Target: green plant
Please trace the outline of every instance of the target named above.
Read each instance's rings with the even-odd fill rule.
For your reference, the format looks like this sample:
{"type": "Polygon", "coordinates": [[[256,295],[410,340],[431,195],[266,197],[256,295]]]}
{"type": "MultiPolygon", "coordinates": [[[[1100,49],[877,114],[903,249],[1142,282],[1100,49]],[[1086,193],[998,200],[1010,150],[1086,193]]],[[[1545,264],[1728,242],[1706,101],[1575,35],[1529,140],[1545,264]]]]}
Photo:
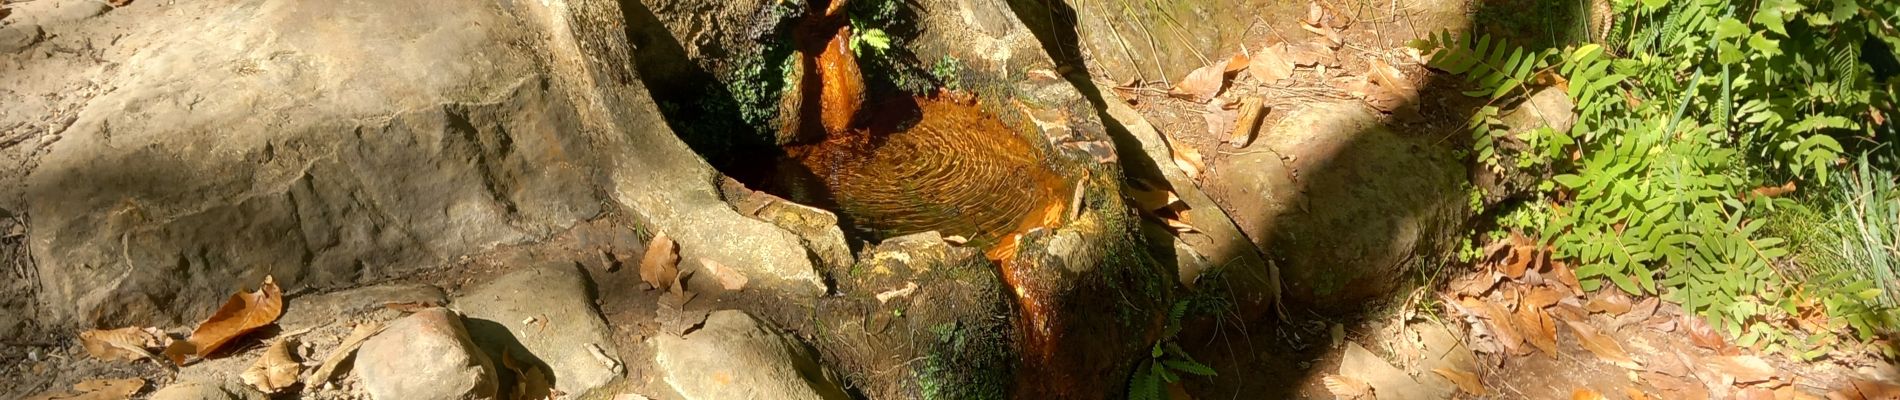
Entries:
{"type": "Polygon", "coordinates": [[[1880,300],[1885,306],[1895,306],[1900,300],[1900,287],[1900,249],[1900,221],[1900,185],[1896,185],[1895,174],[1888,169],[1873,168],[1868,156],[1862,156],[1856,167],[1833,194],[1832,222],[1827,225],[1839,242],[1834,248],[1841,263],[1839,270],[1850,271],[1876,283],[1880,300]]]}
{"type": "Polygon", "coordinates": [[[1217,372],[1210,367],[1196,361],[1180,347],[1176,339],[1181,328],[1180,324],[1188,310],[1190,302],[1181,301],[1174,304],[1167,318],[1161,338],[1152,347],[1150,358],[1142,361],[1130,379],[1128,394],[1128,399],[1160,399],[1167,398],[1165,385],[1182,380],[1181,374],[1188,374],[1200,376],[1215,376],[1217,372]]]}
{"type": "MultiPolygon", "coordinates": [[[[1836,137],[1873,136],[1880,130],[1865,117],[1893,110],[1860,54],[1860,42],[1872,34],[1891,42],[1891,22],[1865,16],[1894,15],[1892,2],[1862,5],[1850,0],[1616,0],[1612,43],[1573,45],[1560,50],[1525,50],[1485,36],[1475,40],[1442,34],[1418,45],[1433,53],[1431,67],[1464,77],[1471,87],[1464,93],[1490,100],[1469,119],[1477,164],[1495,170],[1532,169],[1551,174],[1523,214],[1507,214],[1503,224],[1535,228],[1556,250],[1555,256],[1574,261],[1586,290],[1608,285],[1633,294],[1658,294],[1706,317],[1743,343],[1800,357],[1816,356],[1832,333],[1801,322],[1817,309],[1837,323],[1885,306],[1865,303],[1867,279],[1853,275],[1805,276],[1784,266],[1791,249],[1786,240],[1761,231],[1768,214],[1800,205],[1789,199],[1745,195],[1755,188],[1791,180],[1824,187],[1844,148],[1836,137]],[[1565,132],[1542,127],[1515,134],[1497,118],[1503,107],[1522,101],[1544,84],[1563,89],[1578,113],[1577,123],[1565,132]],[[1804,290],[1789,284],[1811,278],[1833,283],[1804,290]],[[1499,142],[1517,141],[1508,152],[1499,142]]],[[[1866,338],[1876,328],[1873,324],[1849,323],[1866,338]]]]}

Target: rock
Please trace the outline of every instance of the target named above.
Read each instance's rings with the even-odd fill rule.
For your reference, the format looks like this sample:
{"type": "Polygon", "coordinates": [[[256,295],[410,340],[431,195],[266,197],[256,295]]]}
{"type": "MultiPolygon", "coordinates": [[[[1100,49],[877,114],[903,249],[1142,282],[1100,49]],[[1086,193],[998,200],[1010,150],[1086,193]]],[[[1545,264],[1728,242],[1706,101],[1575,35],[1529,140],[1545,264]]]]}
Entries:
{"type": "Polygon", "coordinates": [[[276,322],[280,327],[288,331],[329,324],[333,322],[347,320],[351,316],[383,310],[392,303],[430,304],[441,305],[449,303],[447,297],[441,288],[425,284],[383,284],[316,295],[291,297],[286,301],[284,315],[276,322]]]}
{"type": "Polygon", "coordinates": [[[723,310],[711,314],[702,328],[683,337],[661,335],[651,339],[656,350],[655,358],[664,382],[684,398],[691,400],[734,399],[844,399],[849,398],[832,378],[817,364],[797,341],[739,311],[723,310]]]}
{"type": "Polygon", "coordinates": [[[818,318],[824,321],[829,333],[812,339],[814,345],[844,376],[877,376],[883,378],[852,381],[852,386],[867,399],[974,399],[1007,397],[1016,377],[1009,372],[1016,361],[1009,346],[1012,322],[993,316],[1009,314],[1008,289],[994,266],[978,248],[948,245],[936,231],[890,238],[865,251],[852,273],[838,275],[839,296],[822,299],[818,318]],[[906,361],[920,358],[934,360],[927,363],[906,361]]]}
{"type": "Polygon", "coordinates": [[[87,103],[27,180],[33,254],[43,261],[41,304],[59,305],[44,314],[63,324],[176,326],[203,318],[237,287],[255,284],[269,273],[289,291],[351,287],[449,263],[457,257],[496,246],[539,239],[601,211],[592,173],[581,168],[594,165],[577,111],[565,93],[556,93],[534,54],[510,43],[535,40],[542,35],[495,2],[470,0],[304,2],[286,0],[242,0],[195,18],[190,29],[165,30],[109,83],[117,88],[87,103]]]}
{"type": "Polygon", "coordinates": [[[488,356],[472,342],[464,328],[463,318],[445,308],[433,308],[417,312],[393,322],[381,333],[366,341],[358,350],[354,368],[366,391],[376,400],[431,400],[496,399],[498,385],[495,367],[488,356]]]}
{"type": "Polygon", "coordinates": [[[590,347],[597,347],[604,355],[618,355],[608,326],[596,310],[586,274],[573,263],[550,263],[524,268],[495,280],[456,299],[455,304],[467,316],[470,335],[492,359],[499,359],[506,350],[512,358],[547,367],[558,390],[579,399],[598,389],[605,386],[625,371],[618,360],[608,363],[596,357],[590,347]]]}
{"type": "MultiPolygon", "coordinates": [[[[1429,385],[1421,383],[1403,370],[1393,366],[1377,355],[1355,342],[1349,342],[1340,362],[1338,374],[1362,380],[1371,385],[1378,399],[1393,400],[1435,400],[1449,398],[1453,393],[1454,387],[1443,379],[1431,378],[1429,385]]],[[[1437,375],[1426,372],[1432,376],[1437,375]]]]}
{"type": "MultiPolygon", "coordinates": [[[[8,54],[17,53],[39,42],[43,36],[43,30],[37,25],[15,25],[0,28],[0,54],[8,54]]],[[[8,215],[4,211],[0,210],[0,216],[8,215]]]]}
{"type": "Polygon", "coordinates": [[[80,21],[98,16],[112,10],[112,6],[104,1],[94,0],[63,0],[57,2],[51,14],[42,19],[42,23],[55,23],[80,21]]]}
{"type": "Polygon", "coordinates": [[[1448,148],[1434,145],[1432,141],[1399,136],[1382,126],[1374,112],[1357,103],[1321,103],[1294,109],[1251,146],[1259,149],[1218,159],[1202,183],[1207,192],[1229,213],[1254,244],[1278,259],[1289,302],[1339,312],[1391,293],[1414,268],[1452,255],[1460,228],[1468,213],[1463,186],[1466,174],[1461,162],[1451,156],[1448,148]]]}
{"type": "Polygon", "coordinates": [[[169,385],[151,394],[150,400],[235,400],[236,398],[219,386],[207,383],[194,381],[185,381],[169,385]]]}
{"type": "MultiPolygon", "coordinates": [[[[1546,128],[1561,132],[1569,131],[1578,118],[1574,105],[1564,90],[1552,87],[1538,90],[1526,100],[1505,111],[1498,119],[1515,138],[1537,129],[1546,128]]],[[[1482,189],[1484,204],[1488,207],[1535,190],[1538,183],[1546,180],[1544,176],[1534,174],[1526,169],[1507,168],[1503,169],[1481,168],[1474,171],[1472,179],[1475,186],[1482,189]]],[[[1496,141],[1499,154],[1506,159],[1522,152],[1533,151],[1524,141],[1511,139],[1496,141]]]]}

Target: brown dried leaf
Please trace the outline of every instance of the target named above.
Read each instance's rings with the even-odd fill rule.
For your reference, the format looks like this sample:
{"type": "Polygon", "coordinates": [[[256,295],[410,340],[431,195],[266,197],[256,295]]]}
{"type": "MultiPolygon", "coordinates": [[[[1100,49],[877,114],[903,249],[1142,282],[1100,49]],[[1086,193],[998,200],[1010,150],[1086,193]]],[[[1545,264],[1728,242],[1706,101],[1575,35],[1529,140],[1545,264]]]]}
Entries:
{"type": "Polygon", "coordinates": [[[1214,101],[1206,104],[1202,115],[1204,119],[1209,137],[1221,137],[1234,128],[1241,113],[1239,109],[1229,109],[1223,106],[1221,101],[1214,101]]]}
{"type": "Polygon", "coordinates": [[[1520,307],[1516,313],[1519,326],[1524,329],[1525,340],[1540,351],[1549,357],[1556,358],[1559,351],[1557,342],[1555,320],[1539,307],[1520,307]]]}
{"type": "Polygon", "coordinates": [[[1482,297],[1486,295],[1502,281],[1502,276],[1489,271],[1469,274],[1455,280],[1449,284],[1449,288],[1454,293],[1472,297],[1482,297]]]}
{"type": "Polygon", "coordinates": [[[1630,369],[1636,369],[1641,368],[1614,338],[1602,335],[1593,327],[1585,323],[1569,321],[1564,321],[1577,336],[1580,345],[1594,354],[1600,359],[1618,366],[1630,369]]]}
{"type": "Polygon", "coordinates": [[[1250,96],[1241,101],[1239,110],[1240,114],[1234,127],[1226,137],[1225,143],[1237,148],[1243,148],[1252,142],[1255,133],[1260,127],[1267,110],[1264,104],[1265,100],[1257,96],[1250,96]]]}
{"type": "Polygon", "coordinates": [[[1254,79],[1262,84],[1270,85],[1275,84],[1291,76],[1293,72],[1295,65],[1288,57],[1286,44],[1282,43],[1263,49],[1255,55],[1248,68],[1249,73],[1254,79]]]}
{"type": "Polygon", "coordinates": [[[1729,347],[1725,338],[1702,318],[1691,315],[1685,315],[1680,318],[1678,325],[1688,335],[1691,342],[1699,347],[1719,352],[1729,347]]]}
{"type": "Polygon", "coordinates": [[[1181,201],[1174,191],[1168,189],[1165,183],[1151,182],[1145,179],[1135,179],[1126,186],[1125,192],[1141,211],[1154,211],[1168,208],[1181,201]]]}
{"type": "Polygon", "coordinates": [[[203,358],[230,342],[256,329],[273,323],[283,313],[283,294],[272,276],[267,276],[256,292],[233,294],[220,309],[196,328],[187,340],[175,342],[163,352],[175,364],[183,364],[187,356],[203,358]]]}
{"type": "Polygon", "coordinates": [[[296,383],[298,377],[302,370],[302,365],[292,356],[289,345],[291,340],[285,339],[274,342],[254,364],[241,373],[240,377],[243,382],[258,390],[267,394],[275,394],[296,383]]]}
{"type": "Polygon", "coordinates": [[[1739,391],[1733,398],[1736,400],[1776,400],[1776,395],[1773,390],[1762,388],[1746,388],[1739,391]]]}
{"type": "MultiPolygon", "coordinates": [[[[710,276],[719,284],[720,288],[729,291],[738,291],[744,289],[749,282],[749,278],[739,271],[725,266],[712,259],[701,258],[701,271],[710,276]]],[[[697,273],[693,275],[701,275],[697,273]]]]}
{"type": "Polygon", "coordinates": [[[1195,102],[1205,102],[1217,96],[1224,86],[1227,71],[1230,60],[1223,60],[1214,64],[1205,66],[1190,72],[1186,77],[1179,81],[1169,93],[1172,96],[1195,102]]]}
{"type": "Polygon", "coordinates": [[[338,347],[325,357],[317,370],[305,380],[305,388],[311,388],[317,387],[329,381],[337,367],[360,347],[363,342],[383,330],[382,323],[374,321],[356,325],[348,336],[340,343],[338,347]]]}
{"type": "Polygon", "coordinates": [[[1574,389],[1571,399],[1574,400],[1608,400],[1605,396],[1593,390],[1585,388],[1574,389]]]}
{"type": "Polygon", "coordinates": [[[656,312],[656,318],[661,324],[663,331],[678,336],[682,336],[702,324],[710,313],[706,310],[689,310],[685,306],[695,296],[690,293],[678,294],[669,293],[660,295],[659,306],[656,312]]]}
{"type": "Polygon", "coordinates": [[[1537,255],[1537,248],[1534,242],[1520,234],[1514,232],[1510,240],[1510,252],[1506,262],[1498,266],[1500,272],[1507,277],[1514,279],[1521,278],[1529,267],[1533,258],[1537,255]]]}
{"type": "Polygon", "coordinates": [[[1604,288],[1594,295],[1584,307],[1588,311],[1595,313],[1601,312],[1611,314],[1612,316],[1624,314],[1632,308],[1632,301],[1628,295],[1615,288],[1604,288]]]}
{"type": "Polygon", "coordinates": [[[1501,345],[1505,347],[1507,353],[1515,355],[1527,354],[1531,349],[1524,346],[1525,338],[1512,315],[1499,306],[1490,302],[1474,298],[1465,298],[1461,302],[1464,307],[1479,314],[1480,318],[1485,319],[1501,345]]]}
{"type": "Polygon", "coordinates": [[[1325,40],[1326,46],[1332,49],[1338,49],[1344,44],[1343,39],[1338,30],[1323,26],[1317,26],[1313,24],[1302,24],[1301,27],[1306,30],[1319,36],[1325,40]]]}
{"type": "Polygon", "coordinates": [[[1245,54],[1234,54],[1227,60],[1222,73],[1229,74],[1233,74],[1243,70],[1247,70],[1250,66],[1252,58],[1245,54]]]}
{"type": "Polygon", "coordinates": [[[1848,387],[1837,390],[1828,394],[1828,399],[1864,400],[1883,399],[1900,399],[1900,385],[1877,381],[1856,378],[1850,380],[1848,387]]]}
{"type": "Polygon", "coordinates": [[[1359,379],[1346,376],[1329,374],[1322,379],[1324,387],[1338,399],[1343,400],[1372,400],[1376,399],[1373,387],[1367,382],[1359,379]]]}
{"type": "Polygon", "coordinates": [[[1378,58],[1371,58],[1370,63],[1370,71],[1368,72],[1371,82],[1384,88],[1398,95],[1408,102],[1415,101],[1417,96],[1418,90],[1416,86],[1406,78],[1402,71],[1378,58]]]}
{"type": "Polygon", "coordinates": [[[1798,190],[1795,181],[1788,181],[1782,185],[1776,186],[1764,186],[1753,189],[1748,194],[1743,196],[1744,201],[1754,197],[1762,197],[1771,198],[1780,197],[1798,190]]]}
{"type": "Polygon", "coordinates": [[[1528,290],[1525,296],[1521,299],[1520,308],[1527,307],[1535,309],[1542,309],[1556,304],[1564,298],[1564,294],[1547,286],[1537,286],[1528,290]]]}
{"type": "Polygon", "coordinates": [[[1432,371],[1457,385],[1460,390],[1475,396],[1483,396],[1487,394],[1486,389],[1476,374],[1460,370],[1444,367],[1432,369],[1432,371]]]}
{"type": "Polygon", "coordinates": [[[1198,151],[1163,131],[1164,139],[1170,148],[1173,163],[1191,180],[1198,179],[1201,172],[1206,169],[1203,159],[1198,151]]]}
{"type": "Polygon", "coordinates": [[[139,378],[126,378],[122,379],[93,379],[80,382],[74,385],[70,391],[64,390],[46,393],[27,398],[29,400],[122,400],[129,399],[145,386],[146,380],[139,378]]]}
{"type": "Polygon", "coordinates": [[[1776,373],[1775,368],[1757,356],[1749,355],[1740,355],[1738,356],[1716,356],[1703,359],[1703,364],[1708,366],[1712,370],[1721,374],[1736,384],[1748,384],[1766,381],[1775,377],[1776,373]]]}
{"type": "Polygon", "coordinates": [[[537,365],[519,360],[512,356],[513,351],[503,350],[501,365],[514,376],[512,387],[506,389],[504,399],[511,400],[530,400],[551,399],[555,398],[555,390],[549,381],[548,374],[537,365]]]}
{"type": "Polygon", "coordinates": [[[1705,386],[1698,382],[1680,377],[1670,376],[1653,372],[1643,372],[1638,375],[1642,381],[1657,389],[1665,399],[1706,399],[1710,397],[1705,386]]]}
{"type": "Polygon", "coordinates": [[[1617,331],[1628,325],[1645,322],[1650,318],[1655,315],[1659,305],[1659,299],[1655,297],[1648,297],[1634,305],[1629,312],[1616,317],[1611,324],[1610,331],[1617,331]]]}
{"type": "Polygon", "coordinates": [[[163,333],[152,328],[127,327],[111,330],[91,330],[80,333],[81,344],[92,357],[105,361],[136,360],[143,358],[159,359],[147,349],[164,348],[161,338],[169,340],[163,333]]]}
{"type": "Polygon", "coordinates": [[[676,279],[679,272],[677,266],[679,259],[677,243],[665,234],[658,234],[650,241],[641,261],[639,273],[641,280],[653,288],[663,290],[668,290],[676,279]]]}
{"type": "Polygon", "coordinates": [[[1553,261],[1551,264],[1552,275],[1556,278],[1555,280],[1561,284],[1569,291],[1572,296],[1582,296],[1584,293],[1581,288],[1580,283],[1574,272],[1567,263],[1553,261]]]}

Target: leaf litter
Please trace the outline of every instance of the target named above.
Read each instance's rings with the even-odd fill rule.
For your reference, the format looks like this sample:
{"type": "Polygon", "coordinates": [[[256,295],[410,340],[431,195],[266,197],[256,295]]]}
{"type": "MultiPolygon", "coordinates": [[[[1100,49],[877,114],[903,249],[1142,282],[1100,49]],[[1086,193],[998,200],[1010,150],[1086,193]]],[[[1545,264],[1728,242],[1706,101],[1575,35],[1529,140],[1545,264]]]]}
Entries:
{"type": "Polygon", "coordinates": [[[272,276],[266,276],[256,291],[233,294],[212,316],[198,326],[186,340],[173,342],[164,350],[164,355],[175,364],[182,365],[188,357],[204,358],[236,339],[257,329],[274,323],[283,313],[283,294],[272,276]]]}

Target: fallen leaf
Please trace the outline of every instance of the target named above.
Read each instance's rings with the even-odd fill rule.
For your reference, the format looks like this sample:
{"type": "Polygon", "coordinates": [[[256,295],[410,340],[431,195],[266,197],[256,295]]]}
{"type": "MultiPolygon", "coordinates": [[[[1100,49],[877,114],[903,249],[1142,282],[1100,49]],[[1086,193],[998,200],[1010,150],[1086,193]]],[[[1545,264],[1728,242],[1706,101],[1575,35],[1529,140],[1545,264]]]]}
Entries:
{"type": "Polygon", "coordinates": [[[1337,49],[1343,45],[1343,39],[1337,30],[1320,25],[1308,24],[1302,24],[1301,28],[1324,38],[1328,48],[1337,49]]]}
{"type": "Polygon", "coordinates": [[[1223,73],[1228,74],[1233,74],[1243,70],[1247,70],[1250,66],[1251,61],[1251,57],[1245,54],[1233,54],[1227,61],[1224,66],[1223,73]]]}
{"type": "Polygon", "coordinates": [[[1381,112],[1390,113],[1398,110],[1408,102],[1401,96],[1389,89],[1373,84],[1365,77],[1347,77],[1334,79],[1327,81],[1332,85],[1363,101],[1381,112]]]}
{"type": "Polygon", "coordinates": [[[1607,313],[1614,316],[1624,314],[1632,308],[1632,300],[1623,292],[1615,288],[1604,288],[1596,294],[1585,304],[1584,308],[1593,313],[1607,313]]]}
{"type": "Polygon", "coordinates": [[[1547,286],[1537,286],[1530,289],[1521,300],[1520,307],[1527,307],[1535,309],[1542,309],[1556,304],[1564,298],[1564,294],[1547,286]]]}
{"type": "Polygon", "coordinates": [[[1776,198],[1798,190],[1795,181],[1788,181],[1782,185],[1776,186],[1765,186],[1756,188],[1750,191],[1747,195],[1743,196],[1743,200],[1748,200],[1755,197],[1776,198]]]}
{"type": "Polygon", "coordinates": [[[1645,322],[1656,314],[1659,304],[1659,299],[1655,297],[1648,297],[1634,305],[1629,312],[1616,317],[1612,322],[1610,328],[1611,331],[1617,331],[1628,325],[1645,322]]]}
{"type": "Polygon", "coordinates": [[[712,277],[719,284],[722,289],[729,291],[738,291],[744,289],[749,282],[749,278],[739,271],[725,266],[712,259],[701,258],[701,270],[712,277]]]}
{"type": "Polygon", "coordinates": [[[1172,88],[1169,93],[1172,96],[1195,102],[1205,102],[1216,97],[1223,88],[1225,83],[1229,60],[1224,60],[1205,66],[1192,71],[1172,88]]]}
{"type": "Polygon", "coordinates": [[[302,366],[292,355],[290,349],[291,339],[281,339],[271,345],[255,363],[240,374],[241,381],[266,394],[275,394],[296,383],[299,375],[302,371],[302,366]]]}
{"type": "Polygon", "coordinates": [[[876,294],[875,297],[881,304],[886,303],[892,299],[902,297],[907,297],[917,289],[918,285],[914,282],[907,282],[903,288],[894,289],[876,294]]]}
{"type": "Polygon", "coordinates": [[[1660,374],[1653,372],[1643,372],[1638,374],[1642,381],[1657,389],[1664,399],[1706,399],[1710,397],[1705,386],[1699,382],[1688,379],[1660,374]]]}
{"type": "Polygon", "coordinates": [[[1605,396],[1593,390],[1589,389],[1580,388],[1574,390],[1571,399],[1574,400],[1608,400],[1605,396]]]}
{"type": "Polygon", "coordinates": [[[1570,292],[1572,296],[1582,296],[1584,293],[1581,288],[1580,282],[1573,271],[1567,263],[1553,261],[1551,264],[1552,275],[1556,278],[1555,280],[1561,284],[1570,292]]]}
{"type": "Polygon", "coordinates": [[[1685,331],[1692,343],[1699,347],[1720,352],[1728,347],[1725,338],[1702,318],[1691,315],[1683,315],[1677,325],[1685,331]]]}
{"type": "Polygon", "coordinates": [[[1184,220],[1173,218],[1163,218],[1162,221],[1170,230],[1172,232],[1177,235],[1198,232],[1199,230],[1184,220]]]}
{"type": "Polygon", "coordinates": [[[126,378],[124,379],[93,379],[80,382],[74,385],[71,390],[61,390],[41,394],[25,399],[30,400],[123,400],[132,398],[146,383],[142,378],[126,378]]]}
{"type": "Polygon", "coordinates": [[[1564,321],[1576,335],[1581,346],[1588,350],[1602,360],[1618,366],[1630,369],[1636,369],[1641,368],[1614,338],[1602,335],[1597,330],[1586,323],[1571,321],[1564,321]]]}
{"type": "Polygon", "coordinates": [[[1287,44],[1281,43],[1263,49],[1254,56],[1249,65],[1248,72],[1254,79],[1262,84],[1270,85],[1275,84],[1291,76],[1295,65],[1287,56],[1287,44]]]}
{"type": "Polygon", "coordinates": [[[383,325],[379,322],[368,322],[356,325],[348,336],[328,355],[324,359],[317,370],[310,375],[305,381],[305,388],[311,388],[318,387],[330,380],[337,367],[346,360],[367,340],[383,330],[383,325]]]}
{"type": "Polygon", "coordinates": [[[1451,292],[1471,297],[1482,297],[1486,295],[1502,281],[1502,276],[1490,271],[1468,274],[1451,282],[1448,285],[1451,292]]]}
{"type": "Polygon", "coordinates": [[[1410,101],[1416,100],[1417,90],[1415,85],[1407,79],[1403,72],[1379,58],[1371,58],[1369,76],[1372,83],[1391,90],[1410,101]]]}
{"type": "Polygon", "coordinates": [[[1166,138],[1169,143],[1173,163],[1191,180],[1197,179],[1201,171],[1205,170],[1205,164],[1201,156],[1198,151],[1169,136],[1166,138]]]}
{"type": "Polygon", "coordinates": [[[678,271],[677,266],[679,259],[677,243],[665,234],[658,234],[650,241],[641,261],[639,274],[642,281],[653,288],[663,290],[669,289],[677,277],[678,271]]]}
{"type": "Polygon", "coordinates": [[[1557,341],[1555,322],[1552,317],[1543,311],[1541,307],[1520,307],[1516,313],[1517,321],[1524,334],[1526,341],[1549,357],[1556,358],[1559,352],[1557,341]]]}
{"type": "Polygon", "coordinates": [[[111,330],[91,330],[80,333],[81,344],[92,357],[104,361],[137,360],[143,358],[160,360],[147,349],[163,349],[167,343],[161,343],[161,339],[169,340],[164,333],[153,328],[127,327],[111,330]]]}
{"type": "Polygon", "coordinates": [[[554,399],[554,390],[549,381],[548,374],[537,365],[521,361],[512,356],[513,351],[503,350],[501,360],[502,367],[514,375],[512,387],[505,389],[503,398],[509,400],[531,400],[554,399]]]}
{"type": "Polygon", "coordinates": [[[1475,396],[1484,396],[1487,392],[1477,375],[1473,373],[1444,367],[1432,369],[1432,371],[1457,385],[1460,390],[1475,396]]]}
{"type": "Polygon", "coordinates": [[[1508,353],[1515,355],[1527,354],[1530,348],[1524,347],[1525,339],[1523,334],[1515,322],[1515,317],[1499,306],[1490,302],[1474,298],[1464,298],[1462,302],[1464,307],[1478,313],[1479,317],[1487,321],[1493,333],[1508,353]]]}
{"type": "Polygon", "coordinates": [[[685,306],[694,296],[689,293],[678,294],[668,293],[660,295],[659,302],[659,307],[656,311],[656,318],[661,324],[662,330],[676,336],[682,336],[702,324],[710,312],[706,310],[689,310],[685,306]]]}
{"type": "Polygon", "coordinates": [[[1329,374],[1322,379],[1323,386],[1339,400],[1372,400],[1376,399],[1373,387],[1368,383],[1360,379],[1339,375],[1333,375],[1329,374]]]}
{"type": "Polygon", "coordinates": [[[1536,255],[1536,243],[1519,233],[1513,232],[1510,241],[1510,251],[1509,256],[1504,263],[1499,265],[1499,271],[1509,278],[1517,279],[1522,277],[1530,265],[1532,260],[1536,255]]]}
{"type": "Polygon", "coordinates": [[[1242,111],[1224,108],[1221,101],[1213,101],[1205,104],[1202,115],[1206,124],[1208,137],[1222,137],[1233,129],[1242,111]]]}
{"type": "Polygon", "coordinates": [[[1760,358],[1752,355],[1741,355],[1739,356],[1715,356],[1703,359],[1703,364],[1707,366],[1712,370],[1721,374],[1735,384],[1748,384],[1766,381],[1773,378],[1776,374],[1776,369],[1760,358]]]}
{"type": "Polygon", "coordinates": [[[1866,400],[1881,399],[1900,399],[1900,385],[1878,381],[1855,378],[1850,380],[1848,387],[1837,390],[1828,394],[1829,399],[1866,400]]]}
{"type": "Polygon", "coordinates": [[[234,294],[210,317],[196,328],[188,339],[172,343],[163,353],[175,364],[183,364],[187,356],[203,358],[235,339],[261,327],[271,324],[283,313],[283,294],[272,276],[266,276],[259,288],[254,292],[234,294]]]}
{"type": "Polygon", "coordinates": [[[639,394],[635,393],[622,393],[615,396],[612,400],[651,400],[650,398],[644,395],[639,394]]]}
{"type": "Polygon", "coordinates": [[[1167,189],[1165,183],[1157,183],[1142,179],[1131,180],[1125,192],[1141,211],[1153,211],[1168,208],[1182,201],[1172,190],[1167,189]]]}
{"type": "Polygon", "coordinates": [[[131,4],[133,0],[109,0],[107,3],[116,8],[120,7],[124,7],[131,4]]]}
{"type": "Polygon", "coordinates": [[[1285,56],[1297,67],[1312,67],[1317,68],[1329,66],[1339,66],[1336,51],[1323,44],[1315,43],[1303,43],[1287,45],[1285,56]]]}

